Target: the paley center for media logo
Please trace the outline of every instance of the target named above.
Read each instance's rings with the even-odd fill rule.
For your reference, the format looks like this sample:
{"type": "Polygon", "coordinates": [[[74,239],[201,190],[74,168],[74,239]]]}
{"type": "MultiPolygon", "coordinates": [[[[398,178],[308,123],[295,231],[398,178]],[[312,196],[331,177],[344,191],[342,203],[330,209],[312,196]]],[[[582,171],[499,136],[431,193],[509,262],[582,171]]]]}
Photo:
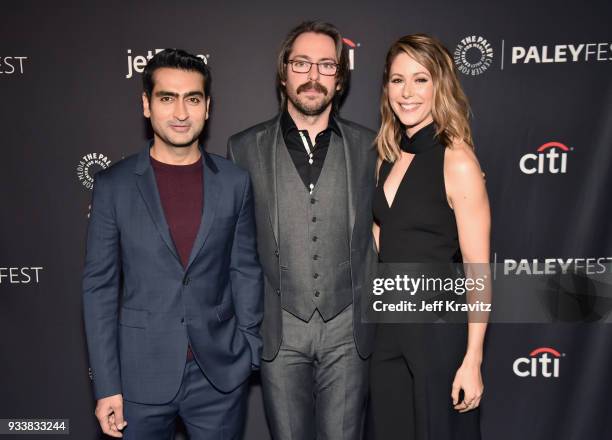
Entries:
{"type": "Polygon", "coordinates": [[[456,47],[453,55],[456,66],[459,71],[466,75],[473,76],[479,75],[483,73],[492,65],[494,52],[493,48],[487,39],[481,36],[472,35],[462,39],[456,47]]]}
{"type": "Polygon", "coordinates": [[[79,180],[85,188],[89,190],[93,189],[95,173],[110,166],[111,162],[107,156],[101,153],[97,153],[88,153],[81,158],[76,168],[76,173],[79,180]]]}
{"type": "Polygon", "coordinates": [[[494,44],[497,52],[497,64],[501,71],[511,66],[518,67],[527,65],[562,64],[602,62],[612,62],[612,42],[562,42],[558,44],[540,44],[536,42],[522,43],[514,43],[502,38],[494,41],[479,35],[470,35],[460,40],[454,51],[453,56],[456,67],[462,73],[468,76],[475,76],[484,73],[493,64],[494,44]]]}
{"type": "Polygon", "coordinates": [[[563,174],[567,173],[568,167],[568,155],[573,149],[560,142],[552,141],[554,142],[548,142],[538,147],[534,153],[528,153],[523,155],[519,161],[519,168],[522,173],[527,174],[563,174]]]}
{"type": "Polygon", "coordinates": [[[540,347],[531,351],[528,356],[517,358],[513,363],[513,371],[516,376],[524,378],[529,377],[558,378],[560,375],[560,369],[561,359],[565,357],[565,353],[561,353],[555,349],[550,347],[540,347]]]}
{"type": "MultiPolygon", "coordinates": [[[[157,49],[148,50],[143,54],[132,54],[132,49],[127,49],[127,73],[125,76],[126,79],[129,79],[133,77],[135,73],[141,74],[150,59],[155,55],[165,49],[157,49]]],[[[202,59],[207,64],[210,57],[210,54],[197,54],[196,56],[202,59]]]]}

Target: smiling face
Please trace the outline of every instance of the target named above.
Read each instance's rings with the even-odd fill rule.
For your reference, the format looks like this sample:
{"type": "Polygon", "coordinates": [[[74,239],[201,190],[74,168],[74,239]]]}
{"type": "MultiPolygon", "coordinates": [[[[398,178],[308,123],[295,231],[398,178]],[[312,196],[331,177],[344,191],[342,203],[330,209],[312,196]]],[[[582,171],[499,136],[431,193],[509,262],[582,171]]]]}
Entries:
{"type": "MultiPolygon", "coordinates": [[[[312,65],[308,73],[297,73],[293,71],[291,64],[286,64],[286,81],[282,82],[288,100],[287,105],[307,116],[313,116],[321,114],[330,106],[336,92],[340,87],[337,83],[337,76],[320,75],[316,65],[312,65]]],[[[287,60],[298,61],[305,61],[317,63],[327,62],[338,63],[334,41],[331,37],[324,34],[310,32],[306,32],[296,37],[287,60]]]]}
{"type": "Polygon", "coordinates": [[[433,121],[432,113],[434,96],[434,88],[431,74],[426,68],[403,51],[394,58],[389,70],[389,80],[386,85],[389,103],[396,116],[406,128],[408,135],[411,136],[420,129],[433,121]]]}
{"type": "Polygon", "coordinates": [[[161,143],[168,147],[189,147],[197,145],[199,137],[204,127],[205,121],[208,117],[209,99],[204,94],[204,78],[201,72],[164,67],[156,70],[153,75],[154,85],[150,98],[143,93],[143,110],[144,116],[150,119],[155,139],[155,144],[161,143]]]}

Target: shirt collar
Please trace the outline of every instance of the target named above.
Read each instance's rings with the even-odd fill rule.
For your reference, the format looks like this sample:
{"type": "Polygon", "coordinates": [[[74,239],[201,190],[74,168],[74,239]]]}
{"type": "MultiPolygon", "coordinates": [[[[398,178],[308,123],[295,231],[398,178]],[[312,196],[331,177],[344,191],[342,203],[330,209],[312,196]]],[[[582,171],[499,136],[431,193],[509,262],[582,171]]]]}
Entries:
{"type": "MultiPolygon", "coordinates": [[[[294,122],[292,118],[289,114],[287,110],[282,112],[280,120],[280,124],[283,137],[287,137],[293,130],[298,131],[297,127],[294,122]]],[[[336,120],[332,112],[330,115],[328,126],[325,130],[330,129],[339,136],[342,137],[342,134],[336,120]]]]}

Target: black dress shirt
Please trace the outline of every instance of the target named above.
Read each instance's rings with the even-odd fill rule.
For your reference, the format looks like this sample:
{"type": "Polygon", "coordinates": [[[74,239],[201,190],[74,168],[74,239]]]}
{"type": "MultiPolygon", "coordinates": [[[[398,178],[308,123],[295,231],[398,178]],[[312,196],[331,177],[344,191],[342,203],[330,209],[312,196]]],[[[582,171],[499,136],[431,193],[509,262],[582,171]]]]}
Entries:
{"type": "Polygon", "coordinates": [[[316,135],[314,144],[313,146],[307,130],[298,130],[293,120],[287,111],[283,111],[280,122],[283,138],[289,153],[299,174],[307,189],[311,192],[315,185],[321,173],[330,142],[332,132],[341,137],[341,132],[333,116],[330,116],[328,127],[316,135]],[[305,146],[304,142],[306,142],[312,154],[309,154],[305,146]]]}

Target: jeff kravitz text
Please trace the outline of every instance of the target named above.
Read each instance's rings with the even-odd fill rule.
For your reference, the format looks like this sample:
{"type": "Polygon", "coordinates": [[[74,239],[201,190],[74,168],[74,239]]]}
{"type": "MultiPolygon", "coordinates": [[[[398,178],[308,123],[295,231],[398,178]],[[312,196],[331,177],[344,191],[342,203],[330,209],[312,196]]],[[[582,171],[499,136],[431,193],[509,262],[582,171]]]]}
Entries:
{"type": "Polygon", "coordinates": [[[374,278],[372,285],[372,294],[377,297],[385,294],[385,299],[377,299],[372,302],[373,312],[491,312],[491,302],[480,299],[475,299],[472,294],[487,293],[488,275],[474,278],[468,277],[429,277],[422,275],[415,277],[406,274],[398,275],[393,277],[383,278],[374,278]],[[408,295],[411,299],[389,300],[390,294],[392,298],[398,295],[408,295]],[[463,298],[459,300],[455,298],[470,295],[470,299],[463,298]]]}

